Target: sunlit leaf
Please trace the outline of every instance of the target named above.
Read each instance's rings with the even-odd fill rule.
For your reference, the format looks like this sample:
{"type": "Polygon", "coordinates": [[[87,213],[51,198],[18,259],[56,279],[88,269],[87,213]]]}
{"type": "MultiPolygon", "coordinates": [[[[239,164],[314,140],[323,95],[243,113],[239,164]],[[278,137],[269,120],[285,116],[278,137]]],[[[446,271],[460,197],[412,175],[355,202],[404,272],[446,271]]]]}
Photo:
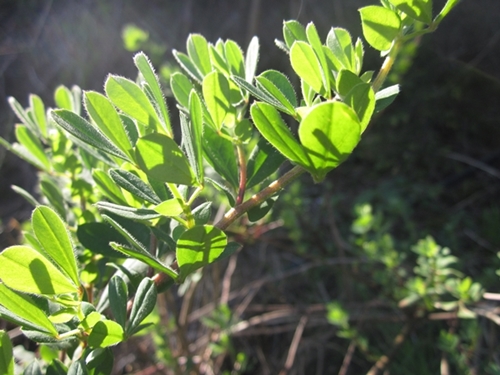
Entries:
{"type": "Polygon", "coordinates": [[[290,50],[290,58],[292,67],[299,77],[308,83],[308,84],[316,93],[323,93],[323,81],[320,63],[312,47],[308,44],[301,41],[297,41],[292,46],[290,50]]]}
{"type": "Polygon", "coordinates": [[[108,320],[104,320],[98,322],[93,328],[88,338],[88,343],[91,347],[96,348],[103,348],[114,345],[124,340],[124,333],[123,329],[121,325],[113,321],[108,320]]]}
{"type": "Polygon", "coordinates": [[[0,329],[0,375],[14,375],[14,361],[12,344],[9,338],[9,335],[4,331],[0,329]]]}
{"type": "Polygon", "coordinates": [[[379,6],[368,6],[360,9],[362,24],[363,34],[367,42],[376,50],[383,51],[389,50],[395,38],[399,35],[401,27],[401,20],[397,13],[390,9],[379,6]]]}

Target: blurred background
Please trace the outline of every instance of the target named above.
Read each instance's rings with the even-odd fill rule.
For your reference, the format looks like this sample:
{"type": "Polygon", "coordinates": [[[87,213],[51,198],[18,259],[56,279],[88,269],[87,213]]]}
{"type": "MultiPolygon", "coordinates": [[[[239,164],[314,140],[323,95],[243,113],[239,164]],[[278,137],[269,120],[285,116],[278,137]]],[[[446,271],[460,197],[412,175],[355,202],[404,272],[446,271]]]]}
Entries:
{"type": "MultiPolygon", "coordinates": [[[[348,374],[364,373],[379,356],[392,350],[391,343],[398,330],[402,312],[395,308],[396,297],[384,295],[389,285],[375,270],[351,265],[338,266],[336,259],[370,257],[370,251],[407,259],[410,272],[416,257],[410,250],[417,241],[429,235],[459,258],[456,268],[479,283],[489,292],[500,292],[496,271],[500,266],[500,130],[500,2],[496,0],[463,0],[435,32],[408,46],[389,79],[401,83],[402,91],[392,106],[377,116],[352,156],[322,184],[316,185],[306,176],[281,196],[272,215],[240,236],[245,246],[238,259],[232,285],[238,297],[233,307],[245,310],[241,317],[277,315],[231,336],[231,350],[244,356],[245,374],[277,374],[283,367],[302,317],[308,316],[289,374],[348,374]],[[332,324],[332,312],[348,312],[350,321],[366,342],[339,335],[339,324],[332,324]],[[252,297],[245,306],[246,293],[252,297]],[[336,309],[331,300],[343,307],[336,309]]],[[[296,83],[286,55],[274,45],[274,39],[281,39],[282,20],[297,19],[304,24],[313,20],[323,39],[332,25],[347,28],[354,37],[361,36],[358,8],[375,2],[368,0],[250,0],[242,1],[220,0],[148,1],[126,0],[0,0],[0,136],[12,142],[15,117],[6,100],[11,95],[26,107],[30,92],[39,95],[49,107],[54,105],[53,92],[60,84],[101,91],[108,72],[135,79],[136,73],[132,59],[136,51],[145,50],[162,78],[168,95],[168,76],[177,69],[171,50],[184,51],[188,33],[201,33],[210,41],[231,38],[245,49],[252,36],[258,35],[262,47],[258,71],[271,68],[283,71],[296,83]]],[[[411,333],[396,355],[391,357],[390,374],[443,374],[441,353],[447,353],[452,371],[457,374],[500,374],[498,327],[485,317],[468,321],[438,319],[411,333]]],[[[15,244],[19,239],[20,223],[30,218],[32,207],[10,189],[12,183],[36,194],[36,170],[0,147],[0,248],[15,244]]],[[[117,348],[124,356],[115,373],[168,373],[157,363],[169,363],[157,353],[161,346],[155,338],[144,338],[117,348]]],[[[375,50],[365,46],[367,57],[364,70],[376,69],[382,62],[375,50]]],[[[176,119],[174,102],[169,98],[172,119],[176,119]]],[[[434,10],[440,9],[445,1],[435,1],[434,10]]]]}

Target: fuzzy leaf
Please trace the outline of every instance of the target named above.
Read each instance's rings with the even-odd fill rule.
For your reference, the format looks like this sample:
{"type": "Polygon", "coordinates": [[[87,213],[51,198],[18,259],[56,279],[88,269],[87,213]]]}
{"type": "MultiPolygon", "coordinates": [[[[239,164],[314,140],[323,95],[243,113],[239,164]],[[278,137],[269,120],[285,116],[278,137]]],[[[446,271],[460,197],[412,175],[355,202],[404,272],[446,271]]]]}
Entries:
{"type": "Polygon", "coordinates": [[[153,210],[145,208],[136,208],[114,204],[109,202],[98,202],[96,205],[98,209],[103,210],[128,219],[133,220],[146,221],[155,219],[161,216],[153,210]]]}
{"type": "Polygon", "coordinates": [[[200,84],[203,80],[203,76],[202,75],[198,70],[192,61],[189,56],[183,53],[174,50],[172,51],[174,56],[174,57],[182,68],[196,81],[200,84]]]}
{"type": "Polygon", "coordinates": [[[325,90],[327,97],[330,97],[330,83],[332,74],[329,69],[325,55],[323,49],[323,45],[319,36],[316,28],[314,24],[311,22],[307,25],[306,30],[307,38],[314,51],[319,62],[321,67],[323,86],[325,90]]]}
{"type": "Polygon", "coordinates": [[[263,138],[260,138],[257,144],[250,155],[247,166],[247,182],[246,186],[248,189],[259,184],[275,172],[284,161],[285,159],[281,153],[277,151],[274,147],[263,138]]]}
{"type": "Polygon", "coordinates": [[[212,71],[212,68],[208,46],[206,39],[200,34],[190,34],[187,41],[187,52],[191,60],[203,78],[212,71]]]}
{"type": "Polygon", "coordinates": [[[107,198],[115,203],[121,204],[125,204],[126,202],[125,198],[121,190],[107,173],[102,170],[96,169],[92,171],[92,176],[94,181],[96,185],[104,194],[107,198]]]}
{"type": "Polygon", "coordinates": [[[145,201],[153,204],[157,204],[161,202],[160,198],[156,194],[151,188],[151,187],[135,174],[122,169],[110,169],[109,174],[112,179],[117,185],[136,196],[145,201]]]}
{"type": "Polygon", "coordinates": [[[178,199],[173,198],[162,202],[153,208],[154,210],[155,211],[163,216],[170,217],[174,217],[178,216],[183,213],[183,207],[181,203],[180,203],[178,199]]]}
{"type": "Polygon", "coordinates": [[[294,20],[285,21],[283,25],[283,34],[286,46],[290,49],[295,41],[302,41],[307,42],[307,37],[305,27],[298,22],[294,20]]]}
{"type": "Polygon", "coordinates": [[[259,40],[255,35],[251,40],[247,49],[245,61],[245,80],[251,84],[255,75],[257,69],[257,65],[259,58],[259,40]]]}
{"type": "Polygon", "coordinates": [[[353,54],[352,39],[348,31],[342,28],[332,28],[328,34],[326,43],[328,47],[333,53],[333,58],[332,62],[337,67],[336,72],[343,68],[344,69],[353,70],[352,62],[353,60],[353,54]]]}
{"type": "Polygon", "coordinates": [[[239,76],[245,79],[245,67],[244,62],[243,53],[241,49],[237,43],[231,40],[227,40],[225,43],[225,57],[229,67],[230,74],[239,76]]]}
{"type": "Polygon", "coordinates": [[[231,104],[231,96],[229,83],[226,77],[221,73],[215,71],[205,76],[202,86],[203,96],[208,110],[217,130],[220,130],[226,121],[226,117],[229,115],[234,114],[234,109],[231,104]]]}
{"type": "Polygon", "coordinates": [[[30,94],[29,98],[30,106],[33,112],[34,119],[43,138],[47,138],[47,134],[46,113],[44,104],[42,100],[38,95],[30,94]]]}
{"type": "Polygon", "coordinates": [[[385,51],[389,50],[394,39],[399,35],[401,27],[401,20],[397,13],[390,9],[379,6],[368,6],[360,9],[362,24],[363,34],[367,42],[375,49],[381,51],[385,51]]]}
{"type": "Polygon", "coordinates": [[[130,336],[137,331],[141,323],[151,312],[156,305],[157,297],[157,292],[155,284],[152,279],[144,278],[139,285],[134,300],[127,329],[127,336],[130,336]]]}
{"type": "Polygon", "coordinates": [[[324,92],[323,87],[323,81],[320,63],[312,47],[308,44],[301,41],[297,41],[292,46],[290,50],[290,58],[292,67],[299,77],[305,81],[316,93],[320,93],[324,92]]]}
{"type": "Polygon", "coordinates": [[[203,181],[204,174],[202,142],[203,130],[203,109],[201,100],[196,91],[192,90],[189,97],[189,110],[191,122],[189,128],[189,138],[191,139],[192,149],[192,159],[191,164],[195,172],[199,182],[203,181]]]}
{"type": "Polygon", "coordinates": [[[34,133],[25,126],[18,124],[15,129],[16,137],[20,144],[24,146],[28,152],[32,154],[34,158],[38,159],[38,165],[42,165],[44,167],[43,170],[47,171],[51,171],[51,164],[39,139],[34,133]]]}
{"type": "Polygon", "coordinates": [[[175,98],[180,105],[187,109],[189,108],[189,99],[190,93],[193,89],[193,86],[191,82],[188,77],[178,71],[171,76],[170,81],[170,86],[175,98]]]}
{"type": "Polygon", "coordinates": [[[121,324],[121,327],[125,329],[125,327],[127,316],[128,289],[128,288],[126,283],[121,276],[115,274],[111,279],[108,285],[108,292],[110,304],[111,311],[117,323],[121,324]]]}
{"type": "Polygon", "coordinates": [[[70,90],[66,87],[62,85],[61,85],[56,88],[54,95],[54,99],[56,104],[58,108],[65,109],[71,111],[72,111],[74,106],[73,101],[73,96],[70,90]]]}
{"type": "Polygon", "coordinates": [[[286,113],[290,112],[284,105],[280,103],[280,101],[273,96],[266,90],[262,88],[256,87],[252,85],[239,77],[235,76],[231,79],[242,89],[247,91],[258,99],[259,99],[286,113]]]}

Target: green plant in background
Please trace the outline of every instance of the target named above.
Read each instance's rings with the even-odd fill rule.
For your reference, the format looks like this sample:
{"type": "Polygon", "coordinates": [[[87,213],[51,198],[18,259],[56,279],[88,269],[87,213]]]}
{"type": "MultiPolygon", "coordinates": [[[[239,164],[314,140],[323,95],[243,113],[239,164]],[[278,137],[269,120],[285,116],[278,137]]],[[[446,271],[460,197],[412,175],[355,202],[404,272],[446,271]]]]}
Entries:
{"type": "MultiPolygon", "coordinates": [[[[33,95],[26,110],[12,97],[9,102],[23,124],[16,125],[17,144],[0,143],[40,169],[41,203],[20,188],[15,189],[35,206],[30,229],[25,236],[26,244],[8,248],[0,254],[0,316],[18,324],[28,338],[56,349],[60,357],[45,356],[45,364],[32,363],[24,373],[47,373],[110,374],[114,361],[110,347],[148,328],[145,319],[155,308],[158,294],[175,284],[192,283],[200,268],[231,256],[241,247],[229,239],[227,228],[245,214],[252,223],[268,214],[281,190],[305,172],[317,183],[351,155],[374,115],[392,102],[400,89],[396,85],[384,88],[384,82],[405,42],[433,30],[459,1],[449,0],[439,14],[433,18],[431,0],[382,0],[382,5],[360,8],[364,38],[386,58],[379,72],[363,71],[364,46],[360,38],[354,42],[346,29],[332,28],[323,42],[312,22],[305,27],[296,21],[284,22],[283,40],[276,43],[289,55],[292,68],[300,79],[301,100],[285,74],[271,69],[256,75],[260,48],[257,38],[252,39],[245,54],[232,39],[211,44],[200,34],[189,35],[186,53],[173,52],[184,73],[172,73],[170,87],[179,107],[181,142],[176,141],[160,83],[144,52],[133,57],[139,73],[137,81],[109,74],[104,85],[105,94],[61,87],[54,93],[57,109],[46,111],[41,99],[33,95]],[[213,223],[212,203],[232,207],[213,223]],[[298,122],[298,138],[293,134],[286,122],[298,122]],[[293,166],[278,178],[278,169],[285,163],[293,166]],[[81,102],[88,116],[82,117],[81,102]]],[[[394,290],[405,306],[423,301],[424,312],[437,308],[469,313],[464,304],[474,302],[481,296],[480,286],[447,266],[456,260],[428,238],[415,247],[419,257],[414,277],[406,276],[406,284],[394,290]]],[[[230,334],[238,323],[223,302],[203,324],[217,334],[209,349],[212,354],[231,353],[235,373],[244,370],[247,360],[243,354],[231,352],[230,334]]],[[[388,268],[389,276],[382,274],[376,280],[384,285],[392,282],[389,275],[398,274],[401,259],[386,235],[376,241],[360,240],[364,252],[388,268]]],[[[348,325],[348,315],[339,304],[330,305],[329,320],[341,327],[345,337],[358,337],[358,343],[365,342],[348,325]]],[[[374,220],[367,205],[361,208],[352,230],[362,237],[369,231],[374,220]]],[[[0,352],[5,364],[0,373],[13,374],[12,350],[4,332],[0,333],[0,352]]],[[[179,374],[189,367],[201,374],[200,364],[172,365],[179,374]]]]}

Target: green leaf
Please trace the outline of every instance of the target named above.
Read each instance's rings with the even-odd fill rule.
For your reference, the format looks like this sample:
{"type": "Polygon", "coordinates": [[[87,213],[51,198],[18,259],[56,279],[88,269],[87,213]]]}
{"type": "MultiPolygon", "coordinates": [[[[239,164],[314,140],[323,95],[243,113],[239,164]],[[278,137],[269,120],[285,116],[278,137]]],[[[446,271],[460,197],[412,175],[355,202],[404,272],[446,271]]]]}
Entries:
{"type": "Polygon", "coordinates": [[[15,129],[16,137],[20,144],[24,146],[28,152],[30,152],[38,161],[38,165],[43,165],[43,170],[47,171],[51,171],[51,166],[50,162],[42,145],[38,137],[30,130],[25,126],[18,124],[15,129]]]}
{"type": "Polygon", "coordinates": [[[192,213],[195,220],[196,225],[204,225],[208,223],[210,219],[212,213],[211,206],[212,206],[212,202],[204,202],[192,210],[192,213]]]}
{"type": "Polygon", "coordinates": [[[145,201],[153,204],[157,204],[161,202],[160,198],[156,194],[151,187],[135,174],[122,169],[110,169],[109,174],[112,179],[117,185],[141,199],[145,201]]]}
{"type": "Polygon", "coordinates": [[[274,173],[284,161],[285,159],[282,154],[275,149],[265,138],[260,138],[257,144],[251,152],[247,165],[247,179],[246,188],[249,189],[255,186],[263,181],[274,173]]]}
{"type": "Polygon", "coordinates": [[[140,52],[134,56],[134,61],[136,66],[139,70],[150,88],[154,99],[154,104],[159,112],[160,121],[165,132],[168,136],[173,137],[168,110],[160,85],[157,75],[155,73],[151,63],[143,52],[140,52]]]}
{"type": "Polygon", "coordinates": [[[332,62],[336,68],[336,72],[342,69],[354,70],[352,64],[353,58],[353,54],[352,39],[350,33],[346,30],[342,28],[332,28],[328,34],[326,43],[328,47],[333,54],[332,58],[332,62]]]}
{"type": "Polygon", "coordinates": [[[190,94],[194,87],[188,77],[178,71],[171,76],[170,81],[170,86],[175,98],[180,105],[187,109],[189,108],[189,98],[190,94]]]}
{"type": "Polygon", "coordinates": [[[228,140],[218,135],[212,128],[205,126],[204,132],[202,140],[204,153],[208,162],[222,178],[226,180],[233,188],[237,188],[239,181],[238,172],[238,168],[233,144],[228,140]]]}
{"type": "Polygon", "coordinates": [[[389,0],[397,9],[414,19],[421,22],[428,24],[432,23],[432,0],[389,0]]]}
{"type": "Polygon", "coordinates": [[[14,363],[13,350],[12,345],[10,341],[9,336],[4,330],[0,330],[0,375],[14,375],[14,363]]]}
{"type": "Polygon", "coordinates": [[[11,288],[22,292],[43,295],[54,295],[68,293],[76,293],[78,290],[77,286],[46,258],[42,255],[28,246],[18,246],[9,247],[0,254],[0,278],[5,284],[11,288]]]}
{"type": "Polygon", "coordinates": [[[288,114],[289,109],[279,102],[280,101],[270,94],[268,91],[254,86],[239,77],[235,76],[231,79],[242,89],[247,91],[258,99],[259,99],[288,114]]]}
{"type": "Polygon", "coordinates": [[[180,276],[182,281],[185,277],[197,269],[214,262],[222,253],[227,244],[227,238],[224,232],[214,226],[208,225],[203,226],[196,226],[185,231],[180,237],[177,242],[176,256],[180,271],[180,276]]]}
{"type": "Polygon", "coordinates": [[[381,51],[386,51],[390,49],[394,39],[399,35],[401,27],[401,20],[397,13],[389,9],[379,6],[368,6],[360,9],[362,24],[363,34],[367,42],[375,49],[381,51]]]}
{"type": "Polygon", "coordinates": [[[107,320],[99,321],[93,328],[88,338],[88,343],[91,347],[96,348],[104,348],[113,345],[117,344],[124,340],[124,331],[121,325],[113,321],[107,320]]]}
{"type": "Polygon", "coordinates": [[[461,0],[447,0],[446,4],[444,6],[440,12],[436,17],[434,20],[435,23],[439,24],[445,16],[446,17],[449,13],[461,0]]]}
{"type": "Polygon", "coordinates": [[[205,177],[205,182],[209,183],[213,186],[219,191],[225,194],[225,195],[228,200],[230,207],[234,207],[236,203],[234,188],[233,189],[223,182],[217,181],[208,177],[205,177]]]}
{"type": "Polygon", "coordinates": [[[47,368],[46,373],[46,375],[67,375],[67,371],[68,371],[67,367],[60,361],[58,359],[54,359],[47,368]]]}
{"type": "Polygon", "coordinates": [[[379,91],[375,94],[376,103],[375,112],[377,113],[379,112],[391,104],[395,99],[399,93],[400,91],[399,85],[394,85],[383,89],[379,91]]]}
{"type": "Polygon", "coordinates": [[[199,182],[203,181],[204,174],[202,142],[203,128],[203,109],[201,100],[196,92],[193,89],[189,97],[189,110],[191,122],[189,128],[189,138],[191,139],[192,149],[192,159],[191,164],[195,172],[199,182]]]}
{"type": "Polygon", "coordinates": [[[215,71],[205,76],[202,85],[203,98],[204,98],[208,111],[215,125],[217,130],[220,130],[225,122],[227,126],[227,115],[234,115],[234,109],[231,103],[231,94],[228,80],[223,74],[216,71],[215,71]]]}
{"type": "Polygon", "coordinates": [[[263,217],[269,213],[278,197],[278,195],[272,197],[267,199],[259,204],[258,206],[254,207],[247,212],[248,218],[250,222],[255,222],[263,218],[263,217]]]}
{"type": "Polygon", "coordinates": [[[15,185],[11,185],[12,190],[14,191],[21,196],[30,204],[34,207],[39,206],[40,204],[30,193],[20,187],[15,185]]]}
{"type": "Polygon", "coordinates": [[[63,195],[60,187],[47,175],[43,175],[40,182],[40,189],[43,196],[47,199],[49,203],[61,217],[66,217],[66,208],[63,195]]]}
{"type": "Polygon", "coordinates": [[[31,297],[27,295],[19,294],[10,289],[4,284],[0,282],[0,305],[7,309],[8,313],[3,312],[0,309],[0,317],[11,320],[15,323],[23,327],[27,327],[41,331],[56,337],[58,334],[57,330],[44,313],[37,305],[31,297]]]}
{"type": "Polygon", "coordinates": [[[109,348],[98,348],[94,350],[88,355],[86,359],[87,367],[90,371],[90,375],[111,375],[112,373],[114,361],[114,355],[112,350],[108,347],[109,348]]]}
{"type": "Polygon", "coordinates": [[[73,96],[70,90],[66,87],[62,85],[61,85],[56,88],[54,95],[54,99],[56,104],[58,108],[65,109],[71,111],[72,111],[74,106],[73,103],[73,96]]]}
{"type": "Polygon", "coordinates": [[[227,40],[225,43],[225,57],[229,67],[230,74],[239,76],[245,79],[245,67],[244,62],[243,53],[240,47],[237,43],[232,40],[227,40]]]}
{"type": "Polygon", "coordinates": [[[255,102],[251,108],[251,115],[255,125],[259,131],[267,140],[271,144],[286,157],[294,163],[300,164],[304,166],[309,165],[310,161],[304,149],[295,138],[277,111],[270,105],[265,103],[255,102]]]}
{"type": "Polygon", "coordinates": [[[364,82],[355,74],[351,70],[341,69],[337,77],[336,86],[336,90],[341,97],[343,98],[356,86],[364,82]]]}
{"type": "Polygon", "coordinates": [[[179,200],[175,198],[173,198],[160,203],[157,206],[153,207],[154,211],[155,211],[163,216],[170,217],[176,217],[182,214],[183,212],[183,206],[179,200]]]}
{"type": "Polygon", "coordinates": [[[110,302],[110,306],[112,314],[118,324],[119,323],[125,330],[125,327],[127,316],[128,288],[126,283],[121,276],[115,274],[111,279],[108,285],[108,293],[110,302]]]}
{"type": "Polygon", "coordinates": [[[61,110],[55,110],[51,112],[52,117],[59,126],[78,139],[91,146],[99,150],[128,161],[128,157],[104,136],[101,132],[80,116],[68,110],[63,109],[61,110]]]}
{"type": "Polygon", "coordinates": [[[154,133],[143,137],[139,139],[136,145],[136,159],[139,166],[147,175],[156,180],[164,182],[187,185],[190,186],[196,184],[196,178],[192,170],[186,157],[174,140],[163,134],[154,133]]]}
{"type": "Polygon", "coordinates": [[[366,83],[361,83],[356,86],[349,92],[345,98],[345,103],[349,105],[356,113],[358,117],[361,127],[361,133],[363,133],[369,123],[375,108],[375,95],[372,88],[370,84],[366,83]]]}
{"type": "Polygon", "coordinates": [[[84,100],[86,109],[90,117],[106,137],[123,152],[130,157],[132,157],[132,145],[126,131],[118,114],[111,102],[104,96],[97,92],[89,91],[84,93],[84,100]]]}
{"type": "Polygon", "coordinates": [[[245,61],[245,80],[251,84],[255,75],[257,69],[257,65],[259,58],[259,40],[255,35],[251,40],[247,49],[245,61]]]}
{"type": "Polygon", "coordinates": [[[362,41],[358,38],[355,45],[354,52],[354,65],[353,63],[354,72],[358,75],[360,74],[363,65],[364,49],[362,41]]]}
{"type": "Polygon", "coordinates": [[[190,34],[187,41],[187,52],[191,60],[196,67],[202,77],[206,76],[208,74],[212,71],[212,68],[208,46],[206,39],[200,34],[190,34]]]}
{"type": "Polygon", "coordinates": [[[111,242],[116,242],[123,241],[123,237],[114,229],[108,224],[100,222],[91,222],[89,223],[79,224],[76,233],[78,240],[84,248],[88,249],[95,254],[100,254],[107,257],[121,258],[124,255],[112,249],[109,244],[111,242]]]}
{"type": "Polygon", "coordinates": [[[33,165],[41,170],[45,170],[45,166],[34,156],[23,146],[18,143],[11,144],[4,139],[0,137],[0,145],[4,147],[22,159],[33,165]]]}
{"type": "Polygon", "coordinates": [[[147,128],[146,132],[153,131],[160,131],[162,126],[157,114],[153,106],[144,92],[137,84],[130,80],[119,76],[109,75],[105,83],[105,91],[108,97],[114,105],[126,114],[135,119],[146,126],[147,128]]]}
{"type": "Polygon", "coordinates": [[[24,369],[23,374],[24,375],[42,375],[41,367],[40,366],[37,360],[36,359],[32,362],[24,369]]]}
{"type": "Polygon", "coordinates": [[[190,58],[190,57],[183,53],[173,50],[172,52],[175,58],[179,64],[193,79],[199,83],[203,82],[203,76],[198,70],[190,58]]]}
{"type": "Polygon", "coordinates": [[[155,284],[153,280],[149,278],[144,278],[139,285],[134,300],[127,329],[127,336],[130,336],[134,334],[143,320],[148,316],[156,305],[157,297],[157,292],[155,284]]]}
{"type": "Polygon", "coordinates": [[[92,176],[94,181],[97,186],[109,200],[111,200],[115,203],[125,204],[126,202],[125,198],[121,190],[107,173],[102,170],[94,169],[92,172],[92,176]]]}
{"type": "Polygon", "coordinates": [[[311,171],[315,181],[321,181],[329,170],[334,168],[347,158],[358,143],[360,139],[361,129],[357,116],[352,109],[345,104],[340,102],[324,102],[314,107],[302,121],[299,127],[299,137],[312,163],[311,171]]]}
{"type": "Polygon", "coordinates": [[[319,62],[321,67],[323,86],[325,90],[327,97],[330,97],[330,83],[332,74],[329,69],[325,55],[323,49],[323,45],[319,36],[316,28],[314,24],[311,22],[307,25],[306,30],[307,38],[314,51],[319,62]]]}
{"type": "Polygon", "coordinates": [[[30,106],[32,110],[35,122],[43,138],[47,138],[47,134],[46,113],[44,103],[40,97],[34,94],[30,94],[29,98],[30,106]]]}
{"type": "Polygon", "coordinates": [[[13,97],[8,97],[8,102],[11,108],[14,112],[18,118],[24,125],[30,129],[33,133],[38,134],[38,128],[36,124],[35,124],[33,120],[23,108],[19,102],[13,97]]]}
{"type": "Polygon", "coordinates": [[[226,75],[230,75],[228,64],[224,56],[225,50],[223,41],[219,39],[216,46],[209,44],[210,59],[214,69],[226,75]]]}
{"type": "Polygon", "coordinates": [[[46,206],[39,206],[34,211],[32,215],[32,224],[33,230],[37,238],[47,255],[60,267],[62,271],[68,275],[75,285],[79,285],[78,270],[72,244],[64,222],[61,219],[53,210],[46,206]]]}
{"type": "Polygon", "coordinates": [[[99,210],[103,210],[114,214],[127,219],[133,220],[146,221],[155,219],[161,216],[152,209],[142,208],[136,208],[114,204],[109,202],[98,202],[96,205],[99,210]]]}
{"type": "Polygon", "coordinates": [[[295,117],[295,108],[297,105],[296,95],[293,87],[286,76],[277,71],[271,70],[267,70],[256,78],[258,88],[279,102],[286,110],[285,112],[295,117]]]}
{"type": "Polygon", "coordinates": [[[292,67],[298,76],[302,79],[317,93],[324,93],[322,72],[320,64],[312,47],[308,44],[301,41],[297,41],[292,46],[290,50],[290,58],[292,67]]]}
{"type": "Polygon", "coordinates": [[[283,25],[283,34],[286,46],[290,49],[295,41],[302,41],[307,42],[307,37],[305,27],[298,22],[294,20],[285,21],[283,25]]]}

